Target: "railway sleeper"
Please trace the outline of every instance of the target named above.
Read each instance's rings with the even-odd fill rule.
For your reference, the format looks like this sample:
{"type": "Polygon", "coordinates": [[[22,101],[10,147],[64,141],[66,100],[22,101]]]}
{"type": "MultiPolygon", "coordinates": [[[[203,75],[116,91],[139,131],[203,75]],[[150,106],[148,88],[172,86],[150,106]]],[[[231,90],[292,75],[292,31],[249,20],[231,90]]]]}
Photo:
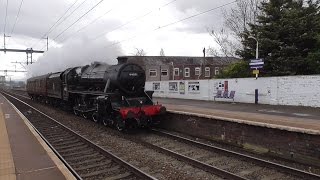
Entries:
{"type": "Polygon", "coordinates": [[[77,147],[85,145],[83,142],[79,142],[75,143],[63,144],[58,144],[55,146],[57,150],[58,149],[63,149],[77,147]]]}
{"type": "Polygon", "coordinates": [[[42,133],[43,132],[49,132],[57,134],[62,132],[61,128],[60,130],[61,127],[57,127],[59,128],[45,128],[47,129],[41,128],[42,133]]]}
{"type": "Polygon", "coordinates": [[[105,160],[107,161],[103,161],[98,163],[88,165],[75,168],[74,169],[74,170],[79,171],[85,170],[98,167],[103,166],[108,166],[113,162],[110,160],[105,160]]]}
{"type": "Polygon", "coordinates": [[[69,156],[74,156],[86,154],[91,154],[95,152],[94,150],[90,149],[86,149],[82,151],[77,151],[69,153],[60,153],[64,156],[62,157],[66,157],[67,158],[69,156]]]}
{"type": "Polygon", "coordinates": [[[65,141],[67,140],[53,141],[50,143],[53,145],[61,145],[74,144],[80,142],[82,142],[76,139],[75,140],[65,141]]]}
{"type": "Polygon", "coordinates": [[[71,138],[63,138],[51,139],[50,142],[56,143],[60,142],[71,141],[80,140],[74,137],[69,137],[71,138]]]}
{"type": "Polygon", "coordinates": [[[99,153],[95,152],[96,153],[84,155],[74,156],[66,158],[67,159],[70,161],[78,161],[84,159],[92,158],[101,156],[99,153]]]}
{"type": "Polygon", "coordinates": [[[60,149],[57,149],[59,153],[71,152],[78,151],[82,149],[87,149],[88,147],[88,145],[85,145],[81,146],[72,148],[64,149],[66,148],[61,149],[63,148],[60,149]]]}
{"type": "Polygon", "coordinates": [[[88,159],[86,160],[73,163],[71,163],[75,166],[82,166],[88,164],[94,164],[107,158],[103,157],[98,157],[96,158],[88,159]]]}
{"type": "Polygon", "coordinates": [[[60,131],[60,132],[52,130],[51,131],[49,130],[42,130],[41,128],[41,133],[44,134],[50,134],[52,137],[54,135],[55,136],[59,135],[62,136],[60,135],[64,133],[60,131]]]}
{"type": "Polygon", "coordinates": [[[109,177],[106,179],[111,180],[124,179],[130,177],[132,174],[133,173],[125,172],[124,173],[118,174],[114,176],[109,177]]]}
{"type": "Polygon", "coordinates": [[[58,135],[45,134],[41,133],[48,139],[54,139],[52,140],[57,139],[65,139],[75,137],[73,135],[67,134],[56,134],[58,135]]]}
{"type": "Polygon", "coordinates": [[[262,167],[256,166],[258,167],[252,167],[241,171],[238,173],[242,176],[245,176],[258,171],[262,169],[262,167]]]}
{"type": "Polygon", "coordinates": [[[121,171],[121,166],[117,165],[115,166],[114,166],[110,168],[104,169],[106,168],[101,169],[100,171],[90,172],[86,174],[80,176],[83,178],[87,178],[96,176],[104,174],[108,175],[115,174],[119,174],[120,169],[121,171]]]}

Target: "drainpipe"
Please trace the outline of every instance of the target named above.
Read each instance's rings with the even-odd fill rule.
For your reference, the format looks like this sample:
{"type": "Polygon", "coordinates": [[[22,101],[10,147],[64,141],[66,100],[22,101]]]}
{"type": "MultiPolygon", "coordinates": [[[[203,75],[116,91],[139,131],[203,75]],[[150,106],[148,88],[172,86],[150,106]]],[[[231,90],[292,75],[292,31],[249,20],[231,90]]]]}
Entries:
{"type": "Polygon", "coordinates": [[[172,80],[175,80],[174,75],[175,77],[174,72],[174,66],[173,62],[171,62],[172,66],[172,80]]]}

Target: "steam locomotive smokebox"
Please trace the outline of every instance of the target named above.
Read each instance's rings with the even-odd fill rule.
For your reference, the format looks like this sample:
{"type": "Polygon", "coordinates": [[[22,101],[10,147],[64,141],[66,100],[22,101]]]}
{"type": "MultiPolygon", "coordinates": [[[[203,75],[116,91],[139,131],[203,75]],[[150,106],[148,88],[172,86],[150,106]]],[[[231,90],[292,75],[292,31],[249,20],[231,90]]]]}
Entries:
{"type": "Polygon", "coordinates": [[[118,60],[118,64],[122,64],[127,63],[128,59],[127,57],[118,57],[117,60],[118,60]]]}

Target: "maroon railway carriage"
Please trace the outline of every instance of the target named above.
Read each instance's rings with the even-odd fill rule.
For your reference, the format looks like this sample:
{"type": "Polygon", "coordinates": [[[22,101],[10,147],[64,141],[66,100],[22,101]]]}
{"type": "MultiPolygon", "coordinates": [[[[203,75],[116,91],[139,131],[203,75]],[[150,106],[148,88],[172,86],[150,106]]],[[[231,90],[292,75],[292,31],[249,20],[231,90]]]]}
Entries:
{"type": "Polygon", "coordinates": [[[45,97],[47,97],[47,79],[50,74],[46,74],[46,75],[39,76],[31,78],[27,80],[27,92],[32,99],[37,99],[45,97]]]}

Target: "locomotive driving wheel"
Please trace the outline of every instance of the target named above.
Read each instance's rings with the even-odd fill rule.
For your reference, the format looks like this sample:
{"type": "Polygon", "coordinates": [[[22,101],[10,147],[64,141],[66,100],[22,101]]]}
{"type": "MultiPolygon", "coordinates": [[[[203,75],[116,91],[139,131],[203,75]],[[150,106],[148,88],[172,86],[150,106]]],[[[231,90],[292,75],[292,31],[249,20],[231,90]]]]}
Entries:
{"type": "Polygon", "coordinates": [[[117,130],[121,132],[124,131],[126,126],[125,127],[125,122],[122,118],[121,115],[117,115],[115,119],[115,126],[117,130]]]}
{"type": "Polygon", "coordinates": [[[78,110],[74,109],[73,108],[73,112],[77,117],[79,114],[78,110]]]}
{"type": "Polygon", "coordinates": [[[96,123],[98,123],[100,121],[99,118],[98,112],[94,112],[93,114],[92,112],[92,120],[96,123]]]}
{"type": "Polygon", "coordinates": [[[104,126],[109,126],[108,120],[105,118],[103,118],[102,122],[104,126]]]}
{"type": "Polygon", "coordinates": [[[85,112],[82,113],[83,118],[88,119],[89,117],[89,113],[85,112]]]}

